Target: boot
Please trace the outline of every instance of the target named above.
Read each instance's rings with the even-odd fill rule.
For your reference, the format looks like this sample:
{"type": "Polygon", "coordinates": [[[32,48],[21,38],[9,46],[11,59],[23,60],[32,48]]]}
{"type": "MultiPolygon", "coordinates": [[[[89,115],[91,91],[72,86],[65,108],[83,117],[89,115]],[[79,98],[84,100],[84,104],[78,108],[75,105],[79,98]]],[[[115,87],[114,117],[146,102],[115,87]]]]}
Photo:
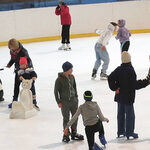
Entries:
{"type": "Polygon", "coordinates": [[[71,50],[71,48],[70,44],[67,44],[66,49],[67,50],[71,50]]]}
{"type": "Polygon", "coordinates": [[[62,141],[66,143],[68,143],[70,140],[69,135],[63,135],[63,137],[62,141]]]}
{"type": "Polygon", "coordinates": [[[108,78],[108,75],[102,72],[100,74],[100,79],[105,80],[109,79],[108,78]]]}
{"type": "Polygon", "coordinates": [[[105,146],[106,143],[107,145],[107,142],[104,136],[105,135],[101,135],[101,137],[99,134],[99,137],[101,144],[105,146]]]}
{"type": "Polygon", "coordinates": [[[40,111],[40,109],[38,105],[37,104],[33,104],[33,108],[34,108],[38,111],[40,111]]]}
{"type": "Polygon", "coordinates": [[[95,69],[93,69],[92,76],[92,80],[94,80],[96,78],[97,70],[95,69]]]}
{"type": "Polygon", "coordinates": [[[136,133],[132,133],[132,134],[127,136],[128,141],[129,139],[129,137],[133,137],[133,139],[134,139],[138,138],[138,134],[136,133]]]}
{"type": "Polygon", "coordinates": [[[58,50],[66,50],[66,48],[65,44],[61,44],[63,45],[59,47],[58,50]]]}
{"type": "Polygon", "coordinates": [[[76,130],[72,130],[71,135],[71,139],[74,140],[84,140],[84,136],[80,134],[77,133],[76,130]]]}

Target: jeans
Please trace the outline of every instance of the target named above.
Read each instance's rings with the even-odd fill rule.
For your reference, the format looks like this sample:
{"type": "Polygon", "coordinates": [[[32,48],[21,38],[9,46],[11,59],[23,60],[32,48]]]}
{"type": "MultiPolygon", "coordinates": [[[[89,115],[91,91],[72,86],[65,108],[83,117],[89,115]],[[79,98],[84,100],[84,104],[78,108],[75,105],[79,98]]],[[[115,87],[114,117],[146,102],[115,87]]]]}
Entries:
{"type": "Polygon", "coordinates": [[[135,117],[134,108],[133,104],[128,105],[126,104],[122,104],[118,102],[118,112],[117,116],[118,126],[118,130],[117,134],[120,135],[124,134],[124,135],[128,136],[132,134],[133,132],[134,134],[135,122],[135,117]]]}
{"type": "Polygon", "coordinates": [[[100,70],[104,73],[106,73],[106,71],[108,68],[109,63],[110,59],[109,61],[109,56],[107,50],[103,50],[101,49],[102,45],[100,43],[96,43],[95,48],[96,57],[96,61],[94,67],[95,70],[98,70],[101,64],[101,60],[102,61],[104,62],[102,66],[102,70],[100,70]]]}

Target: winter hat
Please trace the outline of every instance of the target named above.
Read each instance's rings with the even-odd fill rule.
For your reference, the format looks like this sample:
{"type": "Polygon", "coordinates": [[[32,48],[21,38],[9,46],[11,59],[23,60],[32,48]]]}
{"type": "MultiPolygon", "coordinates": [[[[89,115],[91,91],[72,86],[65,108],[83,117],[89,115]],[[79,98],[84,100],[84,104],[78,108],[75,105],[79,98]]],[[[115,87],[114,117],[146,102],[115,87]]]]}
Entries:
{"type": "Polygon", "coordinates": [[[84,95],[84,99],[87,101],[91,101],[93,97],[92,92],[90,91],[85,91],[83,97],[84,95]]]}
{"type": "Polygon", "coordinates": [[[63,4],[64,2],[64,0],[58,0],[58,4],[63,4]]]}
{"type": "Polygon", "coordinates": [[[19,65],[20,63],[20,65],[24,64],[27,65],[28,63],[27,62],[27,58],[25,57],[20,57],[19,65]]]}
{"type": "Polygon", "coordinates": [[[123,51],[121,57],[122,63],[127,63],[131,62],[131,58],[130,54],[126,51],[123,51]]]}
{"type": "Polygon", "coordinates": [[[66,61],[62,66],[63,71],[65,72],[71,69],[72,67],[73,69],[73,66],[70,62],[66,61]]]}

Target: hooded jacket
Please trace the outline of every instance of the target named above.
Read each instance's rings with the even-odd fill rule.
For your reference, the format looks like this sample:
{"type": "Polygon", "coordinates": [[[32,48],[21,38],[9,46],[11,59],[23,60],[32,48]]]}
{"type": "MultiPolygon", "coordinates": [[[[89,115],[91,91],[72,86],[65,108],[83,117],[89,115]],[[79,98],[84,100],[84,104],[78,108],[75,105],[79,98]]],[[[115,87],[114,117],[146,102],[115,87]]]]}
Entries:
{"type": "Polygon", "coordinates": [[[28,53],[28,51],[23,47],[21,43],[19,43],[19,48],[17,52],[14,52],[10,50],[11,59],[10,60],[8,63],[9,66],[12,66],[15,62],[15,70],[16,72],[20,69],[19,60],[20,62],[20,57],[27,57],[28,66],[29,68],[33,68],[33,65],[28,53]]]}
{"type": "Polygon", "coordinates": [[[120,26],[117,32],[117,36],[115,37],[118,41],[119,38],[120,43],[124,42],[129,41],[129,36],[130,38],[131,34],[125,27],[125,23],[126,24],[125,20],[121,19],[123,20],[119,20],[120,22],[120,26]]]}
{"type": "Polygon", "coordinates": [[[64,74],[65,73],[58,73],[58,77],[55,82],[55,84],[54,93],[57,104],[62,103],[65,101],[69,101],[73,98],[71,97],[78,97],[77,92],[76,86],[76,82],[74,77],[73,75],[69,75],[67,78],[64,74]]]}
{"type": "Polygon", "coordinates": [[[61,25],[71,25],[71,18],[69,10],[69,6],[68,8],[67,4],[65,4],[60,7],[62,8],[57,7],[55,10],[55,14],[58,15],[60,15],[61,19],[61,25]]]}
{"type": "Polygon", "coordinates": [[[83,121],[84,126],[89,126],[94,125],[98,122],[99,118],[101,121],[107,121],[108,119],[104,117],[97,103],[97,102],[90,101],[86,101],[84,104],[80,105],[77,111],[72,118],[68,123],[66,127],[66,128],[70,128],[68,127],[71,126],[76,120],[81,113],[83,121]]]}
{"type": "Polygon", "coordinates": [[[97,34],[100,34],[100,36],[97,42],[103,45],[103,46],[107,45],[109,41],[113,34],[115,27],[111,24],[110,23],[107,27],[107,29],[103,31],[97,30],[96,31],[97,34]]]}

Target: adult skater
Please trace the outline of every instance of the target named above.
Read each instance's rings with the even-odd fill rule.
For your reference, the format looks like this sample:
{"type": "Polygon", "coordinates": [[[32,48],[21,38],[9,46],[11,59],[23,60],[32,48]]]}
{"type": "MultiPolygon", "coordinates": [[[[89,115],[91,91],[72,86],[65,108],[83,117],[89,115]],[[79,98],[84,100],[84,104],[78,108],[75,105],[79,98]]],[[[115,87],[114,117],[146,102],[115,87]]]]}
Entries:
{"type": "Polygon", "coordinates": [[[109,63],[109,55],[107,51],[106,46],[108,43],[113,34],[113,33],[116,29],[117,24],[113,22],[111,22],[107,27],[107,29],[103,31],[97,30],[96,31],[97,34],[100,34],[100,36],[98,40],[95,45],[96,60],[93,70],[92,75],[92,79],[95,79],[96,77],[97,72],[101,64],[101,61],[105,62],[103,63],[100,75],[101,79],[107,79],[108,75],[107,77],[106,71],[108,67],[109,63]]]}
{"type": "Polygon", "coordinates": [[[125,28],[126,21],[122,19],[120,19],[119,21],[118,19],[118,24],[119,28],[117,32],[117,36],[115,37],[118,41],[118,38],[120,42],[121,52],[126,51],[128,51],[130,45],[130,41],[129,38],[131,35],[131,33],[127,30],[129,29],[125,28]]]}
{"type": "Polygon", "coordinates": [[[94,143],[94,136],[96,132],[99,132],[99,138],[101,143],[105,146],[106,142],[107,143],[104,136],[104,130],[102,122],[103,121],[109,122],[109,120],[103,116],[103,115],[97,103],[92,101],[93,97],[91,91],[85,91],[83,97],[84,95],[85,103],[81,105],[80,105],[77,111],[72,118],[68,123],[64,131],[65,135],[66,133],[67,135],[69,126],[71,126],[76,120],[80,114],[82,115],[83,123],[85,127],[85,131],[88,143],[89,149],[90,150],[95,150],[93,149],[94,143]]]}
{"type": "MultiPolygon", "coordinates": [[[[18,101],[19,87],[21,82],[20,81],[18,77],[19,65],[20,57],[25,57],[27,58],[28,66],[29,68],[33,68],[32,62],[29,56],[28,51],[24,48],[20,42],[13,38],[14,39],[10,39],[8,43],[8,47],[10,50],[10,54],[11,58],[7,65],[8,69],[9,68],[14,64],[15,70],[14,68],[15,76],[14,90],[14,94],[12,102],[13,101],[18,101]]],[[[12,103],[11,103],[7,106],[10,108],[12,107],[12,103]]]]}
{"type": "MultiPolygon", "coordinates": [[[[69,121],[70,112],[72,116],[76,113],[78,106],[78,98],[76,86],[76,82],[74,77],[72,73],[73,69],[72,71],[73,65],[69,62],[67,61],[62,65],[63,71],[62,73],[58,73],[58,78],[56,79],[54,91],[55,97],[57,103],[59,108],[61,108],[61,110],[63,118],[63,128],[64,130],[66,126],[69,121]]],[[[83,136],[77,133],[77,119],[71,127],[71,138],[72,140],[76,139],[83,140],[84,138],[83,136]]],[[[67,142],[69,142],[70,141],[69,134],[65,135],[63,135],[63,137],[62,141],[67,142]]]]}
{"type": "Polygon", "coordinates": [[[134,133],[135,123],[134,103],[135,99],[135,91],[142,88],[146,87],[150,82],[150,72],[145,80],[137,80],[137,77],[133,67],[131,63],[131,57],[129,53],[125,51],[123,51],[121,56],[122,62],[121,66],[117,67],[108,77],[108,81],[110,89],[114,91],[116,91],[115,100],[118,104],[118,110],[117,117],[118,129],[117,133],[118,137],[122,136],[126,136],[128,140],[130,138],[128,137],[138,138],[138,134],[136,133],[134,133]]]}
{"type": "Polygon", "coordinates": [[[70,43],[70,30],[71,22],[71,18],[69,10],[69,8],[66,3],[65,4],[63,0],[59,0],[58,6],[56,7],[55,12],[56,15],[60,15],[61,19],[62,31],[61,35],[62,39],[61,44],[62,42],[62,46],[61,46],[57,49],[62,50],[71,50],[70,43]]]}

